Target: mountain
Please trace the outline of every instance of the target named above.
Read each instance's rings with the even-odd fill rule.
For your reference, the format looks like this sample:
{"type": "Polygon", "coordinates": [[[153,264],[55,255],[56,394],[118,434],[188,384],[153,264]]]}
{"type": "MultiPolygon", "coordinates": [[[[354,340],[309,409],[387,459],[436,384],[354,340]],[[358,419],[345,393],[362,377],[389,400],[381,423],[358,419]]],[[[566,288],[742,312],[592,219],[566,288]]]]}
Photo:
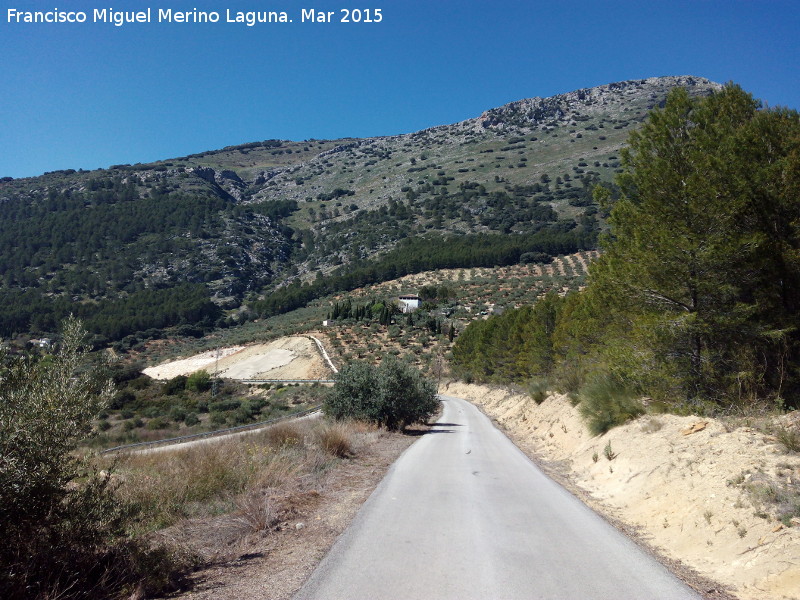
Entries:
{"type": "Polygon", "coordinates": [[[603,217],[592,203],[591,190],[598,182],[610,182],[619,167],[619,153],[628,135],[674,86],[684,86],[694,95],[710,94],[721,86],[701,78],[683,76],[620,82],[545,98],[530,98],[489,110],[474,119],[403,135],[360,139],[255,142],[147,164],[119,165],[93,171],[56,171],[33,178],[0,180],[0,336],[56,331],[59,320],[71,312],[85,319],[100,344],[139,332],[177,326],[195,333],[230,322],[226,311],[247,306],[250,314],[271,315],[294,308],[321,294],[429,268],[509,264],[541,254],[561,254],[594,247],[603,217]]]}

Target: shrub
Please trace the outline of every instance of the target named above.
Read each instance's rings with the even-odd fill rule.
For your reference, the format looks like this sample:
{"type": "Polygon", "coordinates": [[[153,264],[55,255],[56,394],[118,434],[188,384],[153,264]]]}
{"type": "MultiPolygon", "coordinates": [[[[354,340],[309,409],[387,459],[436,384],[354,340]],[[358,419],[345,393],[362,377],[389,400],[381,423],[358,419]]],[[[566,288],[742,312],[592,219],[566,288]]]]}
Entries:
{"type": "Polygon", "coordinates": [[[644,413],[644,408],[633,390],[618,379],[610,375],[602,375],[585,385],[579,393],[581,401],[579,408],[582,417],[586,420],[588,428],[593,435],[599,435],[644,413]]]}
{"type": "Polygon", "coordinates": [[[353,454],[352,443],[347,429],[340,424],[336,423],[335,424],[322,427],[321,429],[317,430],[317,436],[321,447],[328,453],[339,458],[347,458],[353,454]]]}
{"type": "Polygon", "coordinates": [[[776,436],[778,440],[783,446],[787,452],[800,452],[800,434],[796,431],[782,427],[777,429],[776,436]]]}
{"type": "Polygon", "coordinates": [[[125,405],[135,401],[136,397],[134,393],[129,390],[125,389],[120,391],[116,393],[113,399],[110,404],[110,408],[114,409],[118,409],[124,407],[125,405]]]}
{"type": "Polygon", "coordinates": [[[181,422],[186,419],[187,411],[183,406],[178,405],[171,408],[169,414],[169,418],[176,422],[181,422]]]}
{"type": "Polygon", "coordinates": [[[526,252],[521,254],[519,259],[521,263],[526,264],[536,263],[541,264],[548,264],[553,261],[553,257],[547,253],[539,252],[526,252]]]}
{"type": "Polygon", "coordinates": [[[361,419],[374,422],[391,430],[401,429],[410,424],[423,421],[430,417],[437,409],[436,386],[432,381],[425,379],[417,369],[388,355],[378,368],[363,362],[348,363],[336,376],[336,382],[324,405],[325,413],[337,419],[361,419]]]}
{"type": "Polygon", "coordinates": [[[164,383],[163,388],[164,394],[169,395],[175,395],[183,391],[186,387],[187,377],[182,375],[180,375],[171,379],[164,383]]]}
{"type": "Polygon", "coordinates": [[[152,419],[147,423],[146,428],[149,430],[156,430],[165,429],[170,426],[170,420],[163,416],[159,416],[152,419]]]}
{"type": "Polygon", "coordinates": [[[223,412],[232,411],[238,409],[241,405],[241,401],[237,399],[232,399],[228,400],[223,400],[211,403],[210,408],[209,406],[211,412],[223,412]]]}
{"type": "Polygon", "coordinates": [[[529,384],[528,389],[529,394],[536,404],[540,404],[548,397],[548,382],[544,379],[540,379],[536,380],[532,380],[529,384]]]}
{"type": "Polygon", "coordinates": [[[279,423],[265,430],[267,439],[270,445],[277,447],[292,446],[302,444],[303,440],[303,436],[299,429],[293,423],[279,423]]]}
{"type": "Polygon", "coordinates": [[[212,385],[211,378],[208,372],[204,370],[200,370],[190,375],[185,382],[185,386],[187,390],[198,392],[204,392],[210,389],[212,385]]]}
{"type": "Polygon", "coordinates": [[[85,335],[78,321],[70,318],[64,323],[61,348],[49,361],[38,361],[30,357],[1,357],[0,366],[0,537],[0,598],[106,598],[119,596],[135,587],[149,588],[152,574],[172,572],[173,563],[164,556],[164,549],[150,549],[142,543],[124,538],[132,514],[126,505],[115,498],[113,480],[108,474],[97,471],[74,453],[79,441],[90,433],[92,420],[109,402],[113,394],[112,381],[101,379],[96,369],[88,367],[82,341],[85,335]]]}
{"type": "Polygon", "coordinates": [[[253,421],[253,417],[251,413],[245,405],[228,414],[230,418],[233,425],[243,425],[249,423],[253,421]]]}

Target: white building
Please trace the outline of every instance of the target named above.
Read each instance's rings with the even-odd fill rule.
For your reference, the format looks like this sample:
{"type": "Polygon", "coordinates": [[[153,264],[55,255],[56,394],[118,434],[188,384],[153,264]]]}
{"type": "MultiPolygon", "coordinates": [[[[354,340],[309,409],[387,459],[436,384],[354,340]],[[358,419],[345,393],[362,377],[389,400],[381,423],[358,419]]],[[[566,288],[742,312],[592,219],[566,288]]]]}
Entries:
{"type": "Polygon", "coordinates": [[[403,295],[398,297],[398,301],[399,307],[402,313],[407,313],[412,312],[420,308],[421,300],[417,295],[403,295]]]}

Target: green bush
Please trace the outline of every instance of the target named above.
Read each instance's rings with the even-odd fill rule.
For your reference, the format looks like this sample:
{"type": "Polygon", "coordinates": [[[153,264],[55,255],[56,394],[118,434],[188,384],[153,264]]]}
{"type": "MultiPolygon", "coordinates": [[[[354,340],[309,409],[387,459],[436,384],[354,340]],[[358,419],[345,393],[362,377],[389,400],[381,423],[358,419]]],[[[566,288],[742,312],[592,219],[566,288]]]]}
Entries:
{"type": "Polygon", "coordinates": [[[540,404],[547,398],[549,389],[548,388],[548,381],[545,379],[537,379],[530,382],[528,386],[528,390],[529,394],[536,404],[540,404]]]}
{"type": "Polygon", "coordinates": [[[208,372],[203,369],[192,374],[186,379],[185,386],[187,390],[198,392],[204,392],[209,390],[212,385],[211,378],[208,372]]]}
{"type": "Polygon", "coordinates": [[[135,401],[136,397],[134,393],[129,390],[125,389],[126,390],[121,390],[115,394],[114,398],[110,404],[110,408],[115,409],[121,408],[130,403],[135,401]]]}
{"type": "Polygon", "coordinates": [[[237,399],[230,399],[228,400],[223,400],[211,403],[209,407],[211,412],[225,412],[232,411],[238,409],[241,405],[241,401],[237,399]]]}
{"type": "Polygon", "coordinates": [[[153,573],[173,573],[173,566],[162,548],[149,549],[147,544],[127,538],[126,533],[132,514],[129,508],[115,497],[113,479],[106,474],[95,470],[75,453],[78,442],[90,433],[93,418],[109,403],[113,395],[113,383],[98,376],[97,370],[89,366],[82,344],[85,334],[77,320],[70,319],[65,322],[59,351],[47,362],[28,356],[0,357],[0,537],[4,542],[0,547],[0,597],[24,599],[32,598],[113,598],[128,595],[137,586],[158,593],[160,584],[151,587],[153,573]]]}
{"type": "Polygon", "coordinates": [[[209,421],[211,425],[219,427],[226,425],[227,421],[226,413],[218,412],[212,412],[209,421]]]}
{"type": "Polygon", "coordinates": [[[435,383],[424,378],[418,370],[391,357],[387,357],[378,368],[363,362],[348,363],[336,376],[336,382],[324,405],[325,413],[337,419],[360,419],[374,422],[391,430],[397,430],[416,422],[422,422],[434,414],[438,406],[435,383]]]}
{"type": "Polygon", "coordinates": [[[181,422],[185,420],[187,414],[187,410],[182,406],[178,405],[171,408],[169,414],[170,419],[176,422],[181,422]]]}
{"type": "Polygon", "coordinates": [[[635,392],[632,388],[611,375],[600,375],[585,385],[579,392],[580,400],[579,410],[581,415],[585,420],[590,431],[594,435],[599,435],[644,413],[644,409],[635,392]]]}
{"type": "Polygon", "coordinates": [[[159,416],[152,419],[147,423],[146,428],[149,430],[154,430],[167,429],[170,425],[169,419],[163,416],[159,416]]]}
{"type": "Polygon", "coordinates": [[[163,390],[164,394],[169,395],[175,395],[185,390],[188,377],[180,375],[169,380],[163,384],[163,390]]]}

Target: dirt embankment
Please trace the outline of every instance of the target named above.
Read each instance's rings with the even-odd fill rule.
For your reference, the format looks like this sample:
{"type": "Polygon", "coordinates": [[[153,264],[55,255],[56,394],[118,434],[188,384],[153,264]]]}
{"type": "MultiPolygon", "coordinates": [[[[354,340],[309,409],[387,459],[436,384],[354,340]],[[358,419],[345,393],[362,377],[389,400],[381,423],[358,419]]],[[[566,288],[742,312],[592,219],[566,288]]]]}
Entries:
{"type": "Polygon", "coordinates": [[[737,596],[746,599],[800,599],[800,520],[778,519],[789,503],[800,503],[800,455],[787,453],[776,439],[748,426],[734,426],[715,419],[669,415],[645,416],[596,438],[589,435],[578,413],[565,396],[554,395],[538,406],[529,396],[483,386],[452,383],[442,393],[468,398],[501,424],[522,449],[570,482],[594,509],[638,530],[639,537],[661,554],[726,587],[737,596]]]}
{"type": "Polygon", "coordinates": [[[210,373],[217,372],[219,377],[233,379],[322,379],[331,377],[331,371],[321,356],[313,340],[306,337],[294,336],[281,338],[265,344],[257,344],[219,349],[219,358],[216,351],[210,351],[191,357],[167,362],[144,370],[145,374],[156,379],[169,379],[181,375],[188,375],[204,368],[210,373]]]}

